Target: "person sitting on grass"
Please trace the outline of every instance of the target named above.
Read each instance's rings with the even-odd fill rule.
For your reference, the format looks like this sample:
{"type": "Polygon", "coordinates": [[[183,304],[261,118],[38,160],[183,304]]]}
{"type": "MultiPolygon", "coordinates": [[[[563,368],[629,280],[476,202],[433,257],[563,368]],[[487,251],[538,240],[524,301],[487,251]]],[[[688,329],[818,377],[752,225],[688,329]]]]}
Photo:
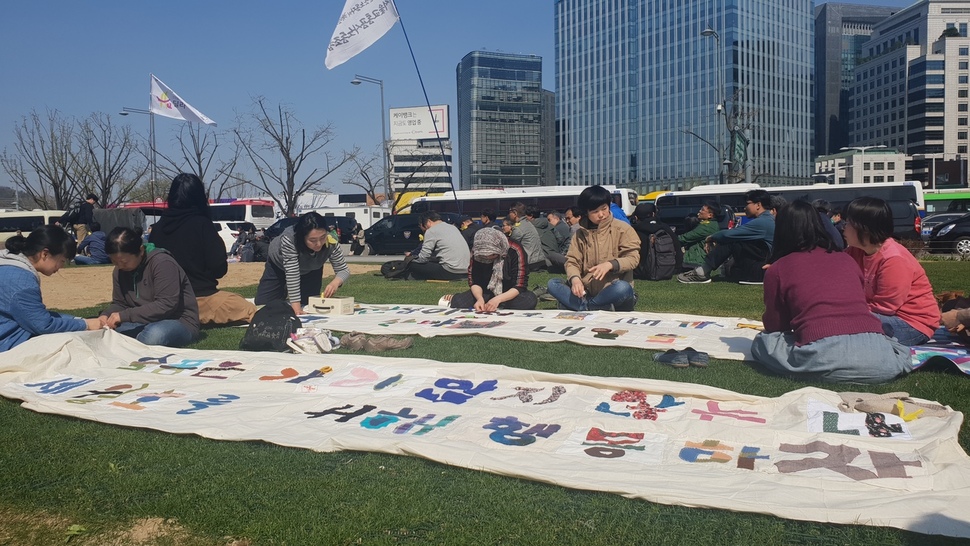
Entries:
{"type": "Polygon", "coordinates": [[[472,256],[468,269],[469,290],[455,295],[451,299],[450,307],[461,309],[471,308],[479,312],[493,312],[499,309],[534,310],[538,301],[536,295],[528,289],[528,274],[525,251],[520,245],[495,229],[484,229],[477,232],[473,241],[472,256]]]}
{"type": "Polygon", "coordinates": [[[90,224],[91,233],[77,246],[77,254],[74,259],[76,265],[83,265],[107,264],[111,261],[105,251],[106,234],[101,229],[100,223],[95,221],[90,224]]]}
{"type": "Polygon", "coordinates": [[[101,324],[98,319],[86,319],[50,312],[45,306],[42,299],[39,274],[51,277],[75,256],[76,243],[62,227],[50,225],[36,228],[26,237],[17,234],[6,241],[6,249],[0,252],[0,282],[5,287],[0,293],[0,352],[9,350],[35,336],[43,334],[101,329],[101,324]]]}
{"type": "Polygon", "coordinates": [[[774,218],[770,211],[773,207],[773,200],[771,195],[763,189],[754,189],[745,194],[746,205],[745,212],[750,221],[734,229],[716,231],[705,240],[708,245],[715,245],[709,251],[702,264],[693,270],[682,273],[677,276],[678,281],[684,283],[711,283],[711,273],[727,262],[730,257],[734,259],[733,273],[740,278],[742,283],[760,283],[763,278],[763,267],[769,255],[774,234],[774,218]]]}
{"type": "Polygon", "coordinates": [[[797,200],[779,209],[777,217],[777,230],[769,266],[764,277],[764,332],[757,334],[752,345],[753,358],[773,373],[831,382],[881,383],[911,371],[909,348],[885,336],[881,324],[869,311],[865,296],[862,274],[849,255],[842,252],[828,234],[815,207],[803,200],[797,200]]]}
{"type": "Polygon", "coordinates": [[[517,202],[509,209],[507,219],[511,221],[511,230],[509,237],[514,241],[518,243],[525,249],[528,259],[528,266],[531,271],[537,271],[545,267],[545,255],[542,249],[541,237],[537,227],[527,219],[527,208],[522,202],[517,202]]]}
{"type": "Polygon", "coordinates": [[[136,339],[144,344],[177,347],[184,347],[198,338],[200,326],[197,302],[189,279],[175,259],[167,250],[154,248],[154,244],[143,245],[141,231],[125,227],[116,227],[107,236],[106,251],[114,265],[112,303],[100,313],[101,325],[136,339]]]}
{"type": "Polygon", "coordinates": [[[463,279],[466,275],[470,256],[470,249],[458,228],[442,220],[441,216],[436,211],[428,211],[419,216],[419,225],[424,232],[424,237],[419,251],[408,267],[408,277],[417,280],[443,280],[447,281],[463,279]]]}
{"type": "Polygon", "coordinates": [[[556,299],[561,307],[574,310],[603,310],[632,311],[637,301],[637,297],[633,287],[633,271],[640,261],[640,239],[629,224],[615,220],[610,211],[612,196],[610,191],[597,184],[583,190],[578,198],[578,207],[587,213],[580,222],[581,227],[573,236],[567,255],[565,267],[567,279],[553,278],[548,283],[548,293],[556,299]]]}
{"type": "Polygon", "coordinates": [[[706,201],[697,212],[697,225],[689,231],[678,236],[678,242],[682,246],[684,254],[683,259],[683,268],[688,269],[695,269],[703,264],[707,254],[706,240],[720,229],[718,223],[717,217],[721,208],[715,201],[706,201]]]}
{"type": "Polygon", "coordinates": [[[843,234],[848,248],[846,252],[855,260],[865,279],[865,295],[871,312],[881,321],[885,333],[905,345],[912,346],[924,343],[930,339],[940,324],[940,312],[930,283],[923,268],[909,250],[904,247],[892,238],[894,227],[892,211],[888,203],[882,199],[871,197],[860,197],[849,203],[843,211],[846,223],[843,234]]]}
{"type": "Polygon", "coordinates": [[[297,315],[304,314],[303,308],[307,305],[310,296],[332,297],[350,276],[349,268],[344,258],[338,241],[328,230],[323,216],[313,211],[300,215],[298,222],[288,227],[270,242],[265,268],[255,294],[255,305],[262,305],[274,300],[287,300],[297,315]],[[329,260],[336,274],[326,287],[322,288],[323,266],[329,260]]]}

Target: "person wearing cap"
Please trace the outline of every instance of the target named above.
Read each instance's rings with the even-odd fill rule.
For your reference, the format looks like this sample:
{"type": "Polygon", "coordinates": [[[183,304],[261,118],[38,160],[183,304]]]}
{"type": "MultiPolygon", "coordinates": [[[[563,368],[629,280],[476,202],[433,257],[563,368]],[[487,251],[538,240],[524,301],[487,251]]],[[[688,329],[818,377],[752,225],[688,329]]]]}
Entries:
{"type": "Polygon", "coordinates": [[[479,312],[493,312],[499,309],[534,310],[538,301],[535,294],[528,290],[528,271],[525,252],[521,245],[511,240],[499,231],[492,229],[482,229],[475,234],[468,271],[469,290],[455,295],[451,298],[450,307],[460,309],[473,309],[479,312]]]}
{"type": "Polygon", "coordinates": [[[458,224],[462,235],[468,244],[470,250],[472,247],[475,235],[483,226],[476,224],[470,216],[464,215],[460,219],[458,224]]]}

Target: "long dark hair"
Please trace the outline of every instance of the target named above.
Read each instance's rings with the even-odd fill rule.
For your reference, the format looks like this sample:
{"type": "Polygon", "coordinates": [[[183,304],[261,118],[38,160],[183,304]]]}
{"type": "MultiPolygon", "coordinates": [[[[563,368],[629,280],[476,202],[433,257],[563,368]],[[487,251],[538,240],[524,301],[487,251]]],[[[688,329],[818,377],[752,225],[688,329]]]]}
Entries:
{"type": "Polygon", "coordinates": [[[329,231],[326,224],[323,216],[316,212],[312,211],[300,216],[298,221],[294,226],[294,243],[298,252],[308,252],[310,251],[305,242],[306,236],[313,230],[320,230],[329,231]]]}
{"type": "Polygon", "coordinates": [[[46,248],[52,256],[65,256],[69,261],[75,257],[77,245],[75,240],[69,236],[62,227],[51,225],[45,225],[35,229],[26,237],[17,234],[6,241],[6,250],[12,254],[20,254],[32,258],[46,248]]]}
{"type": "Polygon", "coordinates": [[[169,208],[178,210],[193,209],[198,211],[206,217],[211,219],[211,212],[204,184],[199,177],[194,174],[188,173],[180,173],[173,179],[168,196],[167,203],[169,208]]]}
{"type": "Polygon", "coordinates": [[[810,251],[816,248],[822,248],[830,252],[838,249],[821,222],[820,214],[813,205],[803,200],[796,200],[781,207],[778,211],[775,221],[775,232],[772,253],[768,263],[773,263],[786,255],[796,252],[810,251]]]}

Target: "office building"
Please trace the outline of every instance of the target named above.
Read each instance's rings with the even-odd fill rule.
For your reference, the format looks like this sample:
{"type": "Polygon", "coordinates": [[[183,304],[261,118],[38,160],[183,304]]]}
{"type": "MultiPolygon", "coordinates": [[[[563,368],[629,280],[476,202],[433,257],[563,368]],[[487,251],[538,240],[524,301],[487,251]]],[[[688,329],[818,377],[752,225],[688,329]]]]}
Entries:
{"type": "Polygon", "coordinates": [[[544,173],[543,139],[554,135],[554,119],[544,119],[544,106],[550,99],[542,90],[542,58],[537,56],[481,51],[473,51],[466,55],[457,66],[459,152],[460,164],[460,183],[463,189],[473,189],[493,187],[536,186],[550,183],[553,179],[550,173],[544,173]]]}
{"type": "Polygon", "coordinates": [[[871,37],[863,46],[863,57],[856,69],[851,111],[852,130],[850,136],[852,146],[885,146],[898,149],[912,157],[909,168],[912,179],[921,180],[925,188],[966,186],[968,134],[970,75],[970,39],[966,36],[970,17],[970,1],[924,0],[900,11],[874,27],[871,37]]]}
{"type": "Polygon", "coordinates": [[[560,182],[581,185],[596,183],[635,186],[640,192],[666,188],[682,188],[702,183],[733,182],[747,179],[763,185],[805,183],[812,173],[812,142],[813,2],[809,0],[664,1],[660,0],[555,0],[557,104],[560,182]]]}
{"type": "Polygon", "coordinates": [[[829,2],[816,7],[815,26],[815,129],[814,155],[836,154],[841,148],[849,145],[849,108],[851,94],[855,86],[855,68],[860,58],[863,58],[863,44],[869,39],[873,26],[901,9],[895,8],[855,4],[833,3],[829,2]]]}

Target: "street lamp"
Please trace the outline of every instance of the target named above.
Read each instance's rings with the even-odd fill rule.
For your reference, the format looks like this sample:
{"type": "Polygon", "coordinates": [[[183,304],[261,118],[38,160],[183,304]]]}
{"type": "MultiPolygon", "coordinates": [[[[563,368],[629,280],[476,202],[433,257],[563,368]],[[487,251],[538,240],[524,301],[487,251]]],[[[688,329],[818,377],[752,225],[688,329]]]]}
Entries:
{"type": "MultiPolygon", "coordinates": [[[[707,27],[700,34],[705,37],[713,37],[715,41],[716,72],[716,84],[719,97],[716,106],[716,115],[724,115],[725,126],[727,126],[727,118],[726,105],[722,102],[725,98],[725,94],[722,65],[723,61],[721,51],[719,34],[711,28],[707,27]]],[[[719,158],[719,184],[724,184],[725,172],[725,167],[729,167],[731,163],[725,156],[725,146],[722,137],[722,132],[718,130],[717,147],[719,158]]]]}
{"type": "Polygon", "coordinates": [[[363,82],[371,83],[379,85],[380,89],[381,107],[382,141],[382,151],[384,171],[385,195],[385,200],[392,199],[392,190],[390,180],[390,173],[388,165],[388,153],[386,132],[384,90],[383,80],[377,79],[355,74],[354,79],[350,83],[354,85],[359,85],[363,82]]]}
{"type": "Polygon", "coordinates": [[[129,107],[123,107],[118,115],[126,116],[131,113],[144,114],[149,116],[150,122],[150,146],[151,150],[150,167],[150,196],[153,203],[155,200],[155,183],[157,172],[156,145],[155,144],[155,125],[154,120],[155,116],[153,112],[149,110],[129,107]]]}
{"type": "MultiPolygon", "coordinates": [[[[841,147],[839,151],[845,151],[856,150],[860,152],[860,160],[863,164],[863,171],[864,169],[864,158],[866,150],[875,149],[884,149],[888,147],[885,145],[872,145],[870,146],[853,146],[841,147]]],[[[853,164],[853,184],[854,182],[855,169],[853,164]]]]}

